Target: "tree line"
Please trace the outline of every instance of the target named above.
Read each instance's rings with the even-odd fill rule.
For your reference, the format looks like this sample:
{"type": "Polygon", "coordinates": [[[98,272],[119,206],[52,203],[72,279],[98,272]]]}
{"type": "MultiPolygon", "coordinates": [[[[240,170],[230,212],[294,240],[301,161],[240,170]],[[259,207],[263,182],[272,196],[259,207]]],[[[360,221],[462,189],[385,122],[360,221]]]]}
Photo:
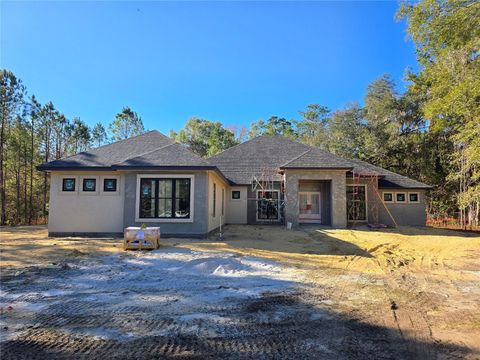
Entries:
{"type": "MultiPolygon", "coordinates": [[[[382,75],[366,87],[363,104],[351,103],[340,109],[331,110],[320,104],[310,104],[293,119],[277,116],[252,122],[249,127],[243,126],[226,127],[220,122],[194,117],[188,120],[183,129],[169,132],[172,139],[184,144],[200,156],[208,157],[255,136],[264,135],[278,135],[287,136],[310,145],[317,146],[340,156],[360,159],[435,186],[428,196],[428,212],[434,216],[459,214],[460,222],[478,224],[480,213],[480,3],[468,0],[451,1],[437,0],[423,0],[413,4],[401,4],[396,17],[407,21],[407,32],[416,45],[417,62],[421,65],[418,72],[407,71],[408,89],[401,93],[389,75],[382,75]]],[[[0,224],[7,225],[44,223],[48,212],[48,174],[35,171],[36,165],[144,132],[142,119],[131,109],[127,107],[117,114],[106,130],[100,122],[91,128],[79,118],[68,119],[50,102],[41,105],[34,96],[27,96],[26,88],[11,71],[0,70],[0,224]]]]}
{"type": "Polygon", "coordinates": [[[28,97],[25,85],[10,71],[3,69],[0,73],[0,215],[0,225],[32,224],[45,223],[48,210],[49,177],[47,173],[37,172],[36,167],[40,164],[78,153],[114,141],[120,140],[143,132],[144,128],[141,118],[128,107],[123,108],[115,117],[106,130],[102,122],[90,127],[78,117],[69,119],[50,102],[41,104],[34,95],[28,97]]]}

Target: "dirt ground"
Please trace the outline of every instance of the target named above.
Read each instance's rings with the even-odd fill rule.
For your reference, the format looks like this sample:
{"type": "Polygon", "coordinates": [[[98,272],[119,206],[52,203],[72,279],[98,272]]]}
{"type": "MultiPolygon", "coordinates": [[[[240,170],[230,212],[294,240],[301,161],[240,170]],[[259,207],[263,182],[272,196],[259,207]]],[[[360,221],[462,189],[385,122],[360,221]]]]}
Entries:
{"type": "Polygon", "coordinates": [[[3,228],[0,235],[1,277],[0,302],[0,354],[2,359],[111,358],[125,359],[176,358],[203,358],[378,359],[480,359],[480,237],[476,234],[426,228],[403,228],[374,231],[364,228],[349,230],[309,227],[289,231],[273,226],[227,226],[222,240],[216,235],[206,240],[164,239],[160,250],[148,253],[123,251],[119,239],[48,238],[44,227],[3,228]]]}

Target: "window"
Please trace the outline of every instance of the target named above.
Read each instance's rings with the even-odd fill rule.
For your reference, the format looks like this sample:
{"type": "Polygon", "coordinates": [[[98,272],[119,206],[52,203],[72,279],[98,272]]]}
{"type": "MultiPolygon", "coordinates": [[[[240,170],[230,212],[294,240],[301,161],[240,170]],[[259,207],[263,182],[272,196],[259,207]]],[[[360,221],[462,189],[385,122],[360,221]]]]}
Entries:
{"type": "Polygon", "coordinates": [[[75,191],[75,178],[63,178],[62,185],[62,191],[68,192],[72,192],[75,191]]]}
{"type": "Polygon", "coordinates": [[[223,217],[224,215],[224,204],[225,198],[224,194],[225,196],[225,191],[223,190],[226,190],[222,188],[222,192],[221,207],[221,213],[223,217]]]}
{"type": "Polygon", "coordinates": [[[389,192],[384,192],[383,195],[383,201],[386,203],[393,203],[393,193],[389,192]]]}
{"type": "Polygon", "coordinates": [[[95,192],[96,190],[96,179],[92,179],[88,178],[90,179],[83,179],[83,191],[86,192],[95,192]]]}
{"type": "Polygon", "coordinates": [[[216,217],[216,185],[214,182],[213,187],[213,211],[212,216],[215,217],[216,217]]]}
{"type": "Polygon", "coordinates": [[[239,191],[232,191],[232,193],[231,198],[235,200],[239,200],[241,197],[241,192],[239,191]]]}
{"type": "Polygon", "coordinates": [[[103,188],[104,192],[116,192],[117,188],[117,179],[104,179],[104,184],[103,188]]]}
{"type": "Polygon", "coordinates": [[[406,193],[402,192],[398,192],[394,195],[396,195],[396,198],[395,199],[397,203],[405,203],[406,201],[406,193]]]}
{"type": "Polygon", "coordinates": [[[139,218],[190,218],[190,192],[191,180],[188,178],[159,178],[141,178],[140,185],[139,218]]]}
{"type": "Polygon", "coordinates": [[[366,187],[363,185],[358,185],[356,186],[347,186],[347,207],[348,221],[367,221],[366,200],[366,187]]]}
{"type": "Polygon", "coordinates": [[[409,203],[419,203],[419,193],[417,192],[413,192],[409,193],[409,203]]]}
{"type": "Polygon", "coordinates": [[[275,221],[279,220],[279,190],[271,190],[269,191],[257,191],[257,221],[275,221]]]}

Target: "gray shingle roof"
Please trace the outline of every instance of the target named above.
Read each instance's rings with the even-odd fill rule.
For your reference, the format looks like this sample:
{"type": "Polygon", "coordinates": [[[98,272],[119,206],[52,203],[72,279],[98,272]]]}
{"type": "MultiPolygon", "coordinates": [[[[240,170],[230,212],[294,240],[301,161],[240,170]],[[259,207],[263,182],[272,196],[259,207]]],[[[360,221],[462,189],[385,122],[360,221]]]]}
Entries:
{"type": "Polygon", "coordinates": [[[43,164],[38,167],[39,170],[77,170],[88,168],[94,170],[109,169],[113,169],[117,166],[128,167],[159,167],[178,166],[207,167],[212,168],[213,166],[184,147],[176,143],[168,137],[155,130],[140,135],[106,145],[84,152],[68,157],[56,160],[43,164]]]}
{"type": "MultiPolygon", "coordinates": [[[[375,173],[381,176],[379,183],[381,187],[430,188],[428,185],[359,160],[344,159],[322,150],[281,136],[260,136],[235,146],[207,159],[203,159],[186,148],[157,131],[150,131],[143,134],[71,156],[40,165],[38,170],[96,170],[149,168],[153,169],[172,168],[213,169],[220,172],[233,184],[251,184],[254,176],[260,176],[264,171],[295,168],[300,169],[339,169],[352,170],[359,173],[375,173]]],[[[280,175],[275,175],[275,179],[280,180],[280,175]]]]}
{"type": "Polygon", "coordinates": [[[148,167],[176,167],[180,166],[193,167],[203,167],[214,168],[209,162],[197,155],[191,152],[180,144],[174,142],[142,155],[128,159],[120,163],[114,165],[115,168],[132,167],[139,167],[143,168],[148,167]]]}
{"type": "Polygon", "coordinates": [[[352,159],[348,160],[353,164],[353,171],[360,174],[375,174],[379,175],[379,187],[386,188],[417,188],[427,189],[432,187],[419,181],[418,181],[371,164],[357,159],[352,159]]]}
{"type": "MultiPolygon", "coordinates": [[[[241,185],[251,184],[254,176],[260,176],[265,170],[272,169],[342,169],[365,173],[375,173],[380,176],[379,185],[383,187],[430,188],[428,185],[359,160],[344,159],[318,148],[306,145],[281,136],[260,136],[235,146],[209,158],[208,161],[222,172],[231,183],[241,185]]],[[[275,178],[280,181],[280,175],[275,178]]]]}
{"type": "Polygon", "coordinates": [[[279,167],[284,169],[293,168],[301,169],[316,168],[326,168],[333,169],[331,168],[344,169],[352,169],[352,164],[348,161],[335,155],[323,150],[314,147],[310,147],[310,149],[303,153],[299,156],[287,162],[279,167]]]}
{"type": "MultiPolygon", "coordinates": [[[[280,136],[260,136],[230,148],[219,154],[213,156],[208,159],[210,163],[218,167],[221,172],[233,183],[238,184],[250,184],[254,176],[260,176],[265,170],[272,169],[278,169],[282,167],[301,168],[309,167],[338,168],[352,168],[345,161],[331,154],[287,138],[280,136]],[[322,161],[315,166],[314,160],[322,161]]],[[[279,181],[280,176],[276,177],[279,181]]]]}

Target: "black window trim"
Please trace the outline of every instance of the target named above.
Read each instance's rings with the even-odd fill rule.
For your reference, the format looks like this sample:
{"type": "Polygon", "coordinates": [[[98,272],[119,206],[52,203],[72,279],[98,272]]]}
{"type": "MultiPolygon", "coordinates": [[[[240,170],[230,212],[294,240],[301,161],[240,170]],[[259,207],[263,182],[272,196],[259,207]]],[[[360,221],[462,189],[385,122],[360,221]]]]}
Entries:
{"type": "Polygon", "coordinates": [[[82,181],[82,191],[85,192],[96,192],[96,178],[83,178],[82,181]],[[89,180],[93,180],[94,184],[94,186],[93,190],[87,190],[85,187],[86,180],[87,181],[91,181],[89,180]]]}
{"type": "Polygon", "coordinates": [[[75,192],[76,188],[76,178],[62,178],[62,191],[65,192],[75,192]],[[73,183],[74,185],[72,190],[69,190],[65,188],[65,180],[73,180],[73,183]]]}
{"type": "Polygon", "coordinates": [[[116,192],[117,190],[118,179],[116,178],[104,178],[103,181],[103,191],[106,192],[116,192]],[[114,190],[108,189],[106,187],[106,182],[112,180],[113,180],[115,185],[114,188],[114,190]]]}
{"type": "Polygon", "coordinates": [[[395,192],[395,203],[405,204],[408,203],[408,196],[407,192],[402,191],[400,192],[395,192]],[[404,195],[404,199],[403,201],[399,201],[398,199],[398,195],[404,195]]]}
{"type": "Polygon", "coordinates": [[[191,207],[191,194],[192,178],[177,178],[173,177],[171,178],[161,177],[157,178],[149,177],[140,177],[139,196],[139,202],[138,215],[139,219],[191,219],[192,210],[191,207]],[[187,197],[189,205],[189,211],[188,216],[182,217],[175,217],[176,209],[176,180],[188,180],[189,186],[188,196],[187,197]],[[155,189],[155,197],[150,197],[147,199],[154,199],[154,216],[142,216],[141,208],[142,200],[142,180],[153,180],[155,189]],[[164,216],[158,216],[159,208],[159,199],[170,199],[172,202],[172,209],[170,217],[164,216]],[[172,190],[171,197],[159,197],[159,182],[162,180],[170,180],[172,183],[172,190]]]}
{"type": "Polygon", "coordinates": [[[241,200],[241,191],[239,190],[232,190],[231,193],[231,199],[234,200],[241,200]],[[238,193],[238,198],[234,197],[234,193],[238,193]]]}
{"type": "Polygon", "coordinates": [[[388,203],[393,203],[395,200],[395,193],[393,192],[384,191],[382,194],[382,198],[383,202],[388,203]],[[385,200],[385,195],[388,195],[386,194],[391,195],[391,200],[385,200]]]}
{"type": "Polygon", "coordinates": [[[408,196],[408,202],[413,204],[417,204],[420,203],[420,193],[418,192],[409,192],[407,196],[408,196]],[[416,195],[417,198],[416,201],[412,201],[410,197],[412,195],[416,195]]]}

